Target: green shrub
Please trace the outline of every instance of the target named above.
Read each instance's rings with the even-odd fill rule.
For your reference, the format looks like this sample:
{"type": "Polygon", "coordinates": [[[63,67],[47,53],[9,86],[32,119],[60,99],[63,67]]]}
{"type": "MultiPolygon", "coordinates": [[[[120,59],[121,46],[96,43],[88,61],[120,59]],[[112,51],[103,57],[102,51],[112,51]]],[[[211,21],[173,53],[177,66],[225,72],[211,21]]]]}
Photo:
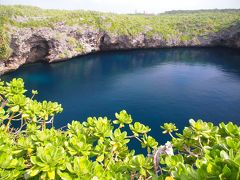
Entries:
{"type": "Polygon", "coordinates": [[[68,37],[67,42],[68,40],[68,42],[75,50],[76,51],[80,53],[84,51],[84,46],[80,43],[82,42],[76,41],[78,40],[72,37],[68,37]]]}
{"type": "Polygon", "coordinates": [[[234,180],[239,179],[240,171],[240,127],[230,122],[227,124],[221,123],[216,127],[212,123],[208,122],[189,120],[189,127],[185,127],[182,133],[175,133],[179,130],[173,123],[165,123],[162,127],[163,133],[171,135],[171,140],[163,145],[158,145],[158,142],[152,137],[147,134],[151,131],[150,127],[144,125],[139,122],[133,123],[132,117],[125,110],[115,114],[116,120],[112,121],[105,117],[90,117],[84,122],[73,121],[68,125],[65,131],[54,128],[53,124],[54,116],[62,111],[61,105],[55,102],[39,102],[33,99],[39,93],[33,90],[31,98],[26,96],[26,90],[22,79],[13,79],[10,83],[0,81],[0,179],[62,179],[66,180],[77,179],[178,179],[225,179],[234,180]],[[136,154],[134,150],[130,150],[128,146],[132,139],[137,139],[149,155],[136,154]],[[18,121],[22,123],[18,128],[11,125],[13,121],[18,121]]]}
{"type": "Polygon", "coordinates": [[[79,53],[84,52],[85,48],[83,44],[80,43],[82,42],[78,42],[76,46],[74,47],[75,51],[77,51],[79,53]]]}
{"type": "Polygon", "coordinates": [[[187,41],[191,40],[191,37],[186,35],[182,35],[184,36],[181,36],[180,40],[181,38],[181,41],[187,41]]]}

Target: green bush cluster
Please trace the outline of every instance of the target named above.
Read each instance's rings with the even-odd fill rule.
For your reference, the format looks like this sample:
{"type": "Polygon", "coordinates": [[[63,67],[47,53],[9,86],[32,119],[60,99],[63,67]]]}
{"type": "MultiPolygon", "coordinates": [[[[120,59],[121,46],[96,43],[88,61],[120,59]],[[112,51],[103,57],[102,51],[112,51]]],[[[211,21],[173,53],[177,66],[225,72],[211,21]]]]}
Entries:
{"type": "Polygon", "coordinates": [[[82,42],[76,41],[78,40],[73,37],[68,37],[67,42],[68,40],[68,42],[75,50],[76,51],[80,53],[84,51],[84,46],[80,43],[82,42]]]}
{"type": "Polygon", "coordinates": [[[70,124],[68,124],[66,130],[56,129],[53,124],[54,116],[62,111],[61,105],[55,102],[39,102],[33,99],[39,93],[33,89],[29,98],[26,94],[30,94],[25,90],[23,79],[14,79],[10,82],[0,81],[0,179],[62,179],[66,180],[79,179],[90,179],[94,180],[107,179],[161,179],[169,180],[178,179],[208,179],[237,180],[240,176],[240,127],[230,122],[227,124],[221,123],[217,126],[207,122],[190,120],[189,126],[184,129],[182,133],[177,133],[178,129],[173,123],[166,123],[161,126],[163,130],[163,134],[169,134],[172,139],[165,144],[161,146],[149,133],[151,128],[138,122],[133,122],[132,117],[125,110],[115,114],[115,120],[111,121],[106,117],[89,117],[85,122],[74,121],[70,124]],[[128,146],[132,139],[136,139],[148,155],[140,154],[136,154],[134,150],[130,150],[128,146]],[[16,121],[22,124],[14,127],[11,123],[16,121]]]}

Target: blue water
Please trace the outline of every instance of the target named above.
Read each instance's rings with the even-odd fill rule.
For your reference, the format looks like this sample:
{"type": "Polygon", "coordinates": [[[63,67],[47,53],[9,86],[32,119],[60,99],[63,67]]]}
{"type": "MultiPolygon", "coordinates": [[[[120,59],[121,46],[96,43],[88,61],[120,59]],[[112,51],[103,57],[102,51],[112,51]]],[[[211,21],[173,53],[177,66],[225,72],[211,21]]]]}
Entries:
{"type": "Polygon", "coordinates": [[[114,119],[114,113],[124,109],[130,113],[135,121],[139,121],[150,126],[152,130],[151,134],[159,140],[164,139],[159,126],[166,122],[173,122],[181,129],[187,124],[190,118],[207,120],[216,124],[222,121],[226,122],[230,121],[239,124],[240,120],[240,53],[236,50],[224,48],[178,48],[176,49],[136,50],[132,51],[110,52],[99,53],[76,58],[66,62],[51,64],[33,64],[24,66],[16,71],[3,76],[2,79],[9,80],[14,77],[19,77],[24,78],[27,89],[37,89],[40,93],[37,98],[39,100],[48,100],[57,101],[62,104],[64,111],[55,121],[56,127],[61,127],[74,120],[84,121],[89,116],[107,116],[111,119],[114,119]]]}

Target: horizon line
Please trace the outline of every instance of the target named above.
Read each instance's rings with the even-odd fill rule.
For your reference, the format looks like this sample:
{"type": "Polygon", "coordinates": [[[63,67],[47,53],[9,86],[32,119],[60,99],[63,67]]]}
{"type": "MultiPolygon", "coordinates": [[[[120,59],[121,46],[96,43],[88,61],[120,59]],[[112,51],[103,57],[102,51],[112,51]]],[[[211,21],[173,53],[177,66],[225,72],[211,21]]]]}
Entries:
{"type": "Polygon", "coordinates": [[[167,10],[160,12],[155,13],[153,12],[149,12],[144,10],[139,11],[135,10],[134,12],[125,13],[121,13],[108,11],[103,11],[87,9],[72,9],[54,8],[46,8],[38,6],[22,4],[10,4],[12,5],[5,4],[1,4],[1,2],[0,1],[0,6],[12,6],[33,7],[38,8],[44,10],[52,10],[69,11],[88,11],[104,13],[122,14],[155,14],[162,14],[177,11],[190,11],[188,12],[195,11],[215,11],[220,10],[218,11],[225,10],[240,10],[240,8],[224,8],[222,9],[218,8],[200,9],[179,9],[167,10]]]}

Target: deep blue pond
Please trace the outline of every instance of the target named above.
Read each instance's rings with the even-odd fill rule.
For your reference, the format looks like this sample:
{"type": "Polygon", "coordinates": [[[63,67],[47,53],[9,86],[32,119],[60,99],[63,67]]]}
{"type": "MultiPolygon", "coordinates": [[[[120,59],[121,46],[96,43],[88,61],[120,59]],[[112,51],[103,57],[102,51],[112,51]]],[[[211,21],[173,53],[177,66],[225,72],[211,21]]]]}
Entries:
{"type": "Polygon", "coordinates": [[[55,126],[60,127],[65,125],[73,120],[78,120],[83,121],[89,116],[107,116],[113,119],[114,113],[124,109],[130,113],[135,121],[139,121],[152,127],[152,135],[157,136],[159,140],[163,138],[159,126],[166,122],[174,122],[180,129],[187,125],[190,118],[207,120],[215,123],[231,121],[238,124],[240,120],[240,53],[236,50],[225,48],[179,48],[174,49],[137,50],[131,51],[110,52],[98,53],[76,58],[70,61],[52,64],[34,64],[25,66],[16,71],[3,76],[2,79],[8,80],[14,77],[19,77],[23,78],[28,89],[37,89],[41,93],[37,96],[39,100],[48,100],[57,101],[62,104],[64,111],[55,121],[55,126]]]}

